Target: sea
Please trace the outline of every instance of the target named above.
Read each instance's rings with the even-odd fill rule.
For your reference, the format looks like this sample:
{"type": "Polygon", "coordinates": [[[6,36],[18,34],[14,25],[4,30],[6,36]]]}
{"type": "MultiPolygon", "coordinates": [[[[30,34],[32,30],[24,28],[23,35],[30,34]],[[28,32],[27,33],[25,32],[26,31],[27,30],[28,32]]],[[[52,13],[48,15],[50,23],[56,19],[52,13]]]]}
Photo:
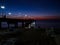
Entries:
{"type": "Polygon", "coordinates": [[[39,28],[37,27],[45,28],[49,28],[53,27],[56,28],[60,28],[60,20],[36,20],[36,27],[39,28]]]}

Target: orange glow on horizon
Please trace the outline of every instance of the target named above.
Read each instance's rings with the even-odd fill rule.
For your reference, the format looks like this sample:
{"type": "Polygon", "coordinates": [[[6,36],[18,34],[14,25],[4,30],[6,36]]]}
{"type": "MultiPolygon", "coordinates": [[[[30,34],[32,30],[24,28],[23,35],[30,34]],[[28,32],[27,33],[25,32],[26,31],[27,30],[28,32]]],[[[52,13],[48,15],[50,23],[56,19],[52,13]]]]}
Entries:
{"type": "MultiPolygon", "coordinates": [[[[17,19],[29,19],[40,20],[52,19],[60,19],[60,16],[25,16],[27,17],[23,16],[6,16],[6,18],[17,19]]],[[[1,17],[0,16],[0,18],[1,18],[1,17]]]]}

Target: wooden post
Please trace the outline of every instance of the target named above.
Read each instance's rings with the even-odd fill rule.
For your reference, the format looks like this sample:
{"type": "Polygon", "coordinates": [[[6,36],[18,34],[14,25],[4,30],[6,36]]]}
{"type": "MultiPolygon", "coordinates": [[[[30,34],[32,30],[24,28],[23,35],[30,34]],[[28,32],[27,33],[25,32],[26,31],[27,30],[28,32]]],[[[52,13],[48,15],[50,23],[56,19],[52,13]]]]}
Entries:
{"type": "Polygon", "coordinates": [[[15,28],[18,28],[18,22],[15,22],[15,28]]]}
{"type": "Polygon", "coordinates": [[[8,25],[8,30],[9,28],[9,22],[7,23],[8,25]]]}
{"type": "Polygon", "coordinates": [[[24,22],[22,22],[22,28],[24,28],[24,22]]]}
{"type": "Polygon", "coordinates": [[[0,30],[1,28],[1,20],[0,22],[0,30]]]}

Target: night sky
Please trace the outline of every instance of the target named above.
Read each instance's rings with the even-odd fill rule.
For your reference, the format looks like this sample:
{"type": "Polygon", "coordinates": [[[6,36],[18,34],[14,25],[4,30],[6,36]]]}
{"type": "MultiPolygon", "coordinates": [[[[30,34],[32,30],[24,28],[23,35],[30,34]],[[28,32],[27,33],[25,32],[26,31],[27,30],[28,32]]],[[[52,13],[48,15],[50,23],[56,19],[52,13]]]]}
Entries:
{"type": "MultiPolygon", "coordinates": [[[[18,14],[25,15],[23,14],[32,15],[36,16],[34,15],[39,16],[47,16],[45,15],[52,16],[50,15],[55,16],[60,16],[60,4],[58,0],[0,0],[0,6],[3,5],[6,7],[3,11],[7,13],[11,12],[13,15],[20,15],[18,14]]],[[[0,14],[2,10],[0,7],[0,14]]]]}

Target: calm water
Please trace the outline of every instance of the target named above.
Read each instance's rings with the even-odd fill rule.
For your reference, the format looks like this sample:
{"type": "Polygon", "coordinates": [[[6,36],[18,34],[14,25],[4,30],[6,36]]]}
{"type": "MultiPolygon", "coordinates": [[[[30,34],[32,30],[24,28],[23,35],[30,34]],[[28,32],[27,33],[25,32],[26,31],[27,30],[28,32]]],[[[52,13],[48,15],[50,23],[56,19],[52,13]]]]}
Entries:
{"type": "Polygon", "coordinates": [[[51,27],[60,28],[60,21],[58,20],[42,20],[40,21],[36,20],[36,27],[40,26],[41,27],[51,27]]]}

